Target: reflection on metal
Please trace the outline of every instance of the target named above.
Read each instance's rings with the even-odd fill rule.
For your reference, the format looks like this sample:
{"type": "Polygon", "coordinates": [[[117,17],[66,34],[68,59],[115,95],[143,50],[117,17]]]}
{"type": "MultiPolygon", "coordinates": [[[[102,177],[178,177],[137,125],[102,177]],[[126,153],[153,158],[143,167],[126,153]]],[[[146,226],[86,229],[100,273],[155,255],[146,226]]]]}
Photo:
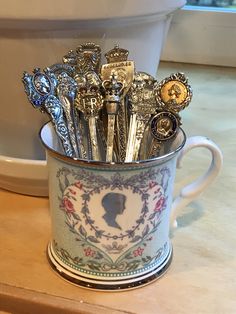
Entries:
{"type": "Polygon", "coordinates": [[[181,124],[180,112],[188,106],[192,98],[192,90],[185,75],[179,72],[171,75],[159,82],[148,73],[135,71],[134,61],[128,61],[128,50],[121,48],[117,45],[105,54],[107,63],[100,66],[101,50],[99,46],[90,42],[78,46],[75,50],[70,50],[62,59],[62,63],[53,64],[42,71],[38,68],[34,69],[32,75],[24,71],[22,80],[28,99],[32,105],[43,113],[47,113],[52,121],[56,132],[64,149],[65,155],[77,159],[82,159],[111,162],[132,162],[159,156],[165,152],[176,135],[181,124]]]}

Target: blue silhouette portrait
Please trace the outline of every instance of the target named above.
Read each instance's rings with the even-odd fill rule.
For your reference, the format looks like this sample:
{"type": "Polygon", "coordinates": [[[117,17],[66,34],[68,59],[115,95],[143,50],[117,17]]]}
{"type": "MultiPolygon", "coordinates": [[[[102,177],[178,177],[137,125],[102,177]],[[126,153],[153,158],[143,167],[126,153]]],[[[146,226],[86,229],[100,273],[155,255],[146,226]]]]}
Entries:
{"type": "Polygon", "coordinates": [[[104,207],[105,213],[102,217],[104,219],[108,226],[119,229],[122,229],[118,223],[117,224],[116,219],[117,215],[122,215],[125,209],[126,196],[123,194],[110,192],[105,195],[102,199],[102,206],[104,207]]]}

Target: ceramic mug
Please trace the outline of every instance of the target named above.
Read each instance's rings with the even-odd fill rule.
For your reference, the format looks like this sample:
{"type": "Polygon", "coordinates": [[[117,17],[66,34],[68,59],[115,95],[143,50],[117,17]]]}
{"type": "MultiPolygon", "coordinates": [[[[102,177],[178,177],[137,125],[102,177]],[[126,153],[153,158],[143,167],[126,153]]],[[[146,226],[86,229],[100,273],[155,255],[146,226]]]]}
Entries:
{"type": "Polygon", "coordinates": [[[175,224],[175,219],[181,208],[189,203],[195,198],[209,185],[219,172],[222,162],[222,156],[218,147],[209,139],[198,136],[187,139],[181,128],[168,153],[158,158],[136,162],[119,164],[81,160],[77,160],[63,155],[51,124],[49,123],[42,128],[40,133],[42,142],[46,148],[49,173],[49,192],[52,228],[52,239],[48,247],[48,255],[50,263],[55,270],[66,279],[83,287],[106,290],[119,290],[137,287],[146,284],[163,275],[170,265],[172,257],[172,248],[169,238],[170,217],[175,224]],[[176,167],[184,155],[194,147],[206,147],[212,154],[211,165],[204,175],[181,190],[180,194],[172,203],[172,196],[176,167]]]}

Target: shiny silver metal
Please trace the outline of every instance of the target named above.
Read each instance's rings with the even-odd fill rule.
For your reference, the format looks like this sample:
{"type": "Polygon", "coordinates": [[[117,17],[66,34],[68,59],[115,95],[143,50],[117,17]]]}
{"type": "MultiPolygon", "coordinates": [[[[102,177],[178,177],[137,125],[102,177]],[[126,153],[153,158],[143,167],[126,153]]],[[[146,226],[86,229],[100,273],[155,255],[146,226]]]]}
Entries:
{"type": "Polygon", "coordinates": [[[121,96],[123,89],[123,84],[117,80],[117,76],[113,73],[111,76],[110,80],[107,80],[102,83],[105,93],[104,104],[105,104],[108,117],[107,136],[106,160],[106,161],[110,162],[113,161],[113,148],[115,131],[115,127],[116,117],[118,113],[121,101],[121,96]]]}
{"type": "Polygon", "coordinates": [[[99,149],[97,132],[96,121],[99,117],[99,112],[102,108],[103,105],[101,93],[100,92],[98,86],[91,85],[91,86],[79,88],[77,92],[77,96],[75,100],[75,105],[77,109],[83,113],[85,119],[88,123],[89,135],[91,147],[91,153],[92,155],[88,157],[94,160],[101,160],[101,155],[99,149]]]}
{"type": "Polygon", "coordinates": [[[120,48],[116,45],[112,50],[108,51],[105,55],[108,63],[103,65],[102,64],[101,73],[102,80],[109,80],[110,76],[114,74],[117,78],[118,81],[122,82],[124,88],[121,97],[121,101],[117,119],[116,128],[117,130],[116,135],[117,151],[118,161],[125,161],[126,149],[127,142],[128,136],[128,117],[127,108],[125,100],[125,97],[132,84],[134,75],[134,62],[127,60],[129,52],[126,49],[120,48]]]}
{"type": "Polygon", "coordinates": [[[73,77],[75,74],[75,68],[72,66],[68,64],[65,64],[57,63],[55,64],[54,64],[49,67],[48,66],[48,70],[52,73],[58,78],[58,76],[62,73],[66,73],[71,77],[73,77]]]}
{"type": "Polygon", "coordinates": [[[161,154],[162,150],[164,150],[164,146],[167,145],[168,141],[176,136],[177,133],[179,128],[180,122],[180,121],[179,117],[175,114],[171,112],[167,111],[162,111],[158,113],[152,118],[152,119],[150,123],[150,128],[152,137],[152,141],[148,155],[148,158],[154,158],[161,154]]]}
{"type": "Polygon", "coordinates": [[[101,54],[101,49],[98,44],[97,46],[96,44],[91,42],[87,42],[78,46],[74,52],[74,50],[70,50],[63,58],[63,60],[64,64],[72,66],[75,70],[76,73],[84,74],[89,71],[94,71],[98,73],[100,64],[101,54]]]}
{"type": "Polygon", "coordinates": [[[22,81],[24,85],[26,93],[31,104],[42,112],[46,112],[50,117],[54,125],[57,134],[60,139],[66,155],[74,158],[74,153],[73,146],[71,145],[69,133],[66,122],[64,118],[63,111],[61,104],[58,98],[55,96],[57,83],[57,79],[54,73],[47,67],[42,73],[39,68],[34,69],[33,75],[26,72],[23,73],[22,81]]]}
{"type": "Polygon", "coordinates": [[[53,95],[51,95],[46,99],[45,104],[45,108],[48,113],[50,116],[53,123],[55,127],[56,132],[62,143],[66,155],[70,157],[75,157],[75,153],[74,152],[73,147],[70,141],[70,137],[69,132],[65,118],[64,119],[63,109],[60,102],[58,98],[57,98],[53,95]]]}
{"type": "Polygon", "coordinates": [[[100,63],[101,55],[101,49],[98,44],[97,46],[96,44],[91,42],[87,42],[78,46],[75,51],[71,50],[63,57],[63,61],[64,63],[74,67],[77,74],[78,73],[83,73],[83,74],[89,71],[94,71],[98,73],[100,63]]]}
{"type": "Polygon", "coordinates": [[[130,114],[130,119],[128,141],[127,145],[125,162],[130,162],[139,158],[139,152],[145,129],[149,121],[151,116],[156,112],[157,106],[154,93],[154,87],[156,80],[150,75],[144,72],[135,72],[134,80],[129,91],[128,95],[130,114]]]}
{"type": "Polygon", "coordinates": [[[185,133],[181,127],[179,127],[177,135],[180,137],[180,140],[175,142],[174,143],[169,152],[164,155],[157,156],[153,158],[143,160],[133,161],[129,163],[119,162],[113,163],[115,162],[109,162],[93,160],[86,160],[73,158],[69,156],[65,155],[58,150],[56,142],[51,142],[46,140],[43,134],[44,129],[46,133],[50,132],[51,136],[55,137],[55,136],[51,122],[47,122],[41,129],[40,133],[40,137],[45,148],[49,151],[51,155],[56,157],[65,162],[77,165],[81,165],[81,167],[93,167],[100,170],[108,170],[115,171],[124,170],[124,167],[132,167],[133,170],[140,168],[140,166],[154,166],[158,160],[158,162],[163,163],[173,158],[184,146],[186,141],[186,137],[185,133]]]}
{"type": "Polygon", "coordinates": [[[73,148],[75,157],[80,158],[86,158],[86,154],[82,140],[80,131],[78,126],[75,121],[75,112],[74,103],[76,92],[77,85],[74,79],[70,77],[67,73],[63,72],[58,75],[57,95],[61,103],[65,116],[69,133],[70,140],[73,148]]]}
{"type": "Polygon", "coordinates": [[[105,54],[107,61],[100,69],[101,49],[96,43],[89,42],[78,46],[75,50],[71,50],[63,58],[63,63],[55,64],[41,71],[36,67],[32,75],[25,72],[22,78],[28,98],[34,107],[49,114],[67,156],[90,160],[113,162],[129,162],[153,158],[163,153],[170,140],[174,138],[181,123],[179,112],[189,105],[192,98],[192,90],[185,75],[179,72],[171,75],[159,83],[150,75],[144,72],[134,72],[134,62],[128,60],[128,50],[121,48],[117,45],[105,54]],[[150,146],[149,152],[145,147],[150,146]]]}

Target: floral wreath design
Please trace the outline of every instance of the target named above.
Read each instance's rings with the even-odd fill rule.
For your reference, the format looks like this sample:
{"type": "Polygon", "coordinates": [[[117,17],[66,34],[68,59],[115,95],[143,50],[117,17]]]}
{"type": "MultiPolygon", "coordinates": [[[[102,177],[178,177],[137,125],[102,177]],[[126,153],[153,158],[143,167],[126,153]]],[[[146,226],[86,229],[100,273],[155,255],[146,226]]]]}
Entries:
{"type": "Polygon", "coordinates": [[[101,175],[97,175],[92,172],[85,169],[75,170],[63,167],[58,170],[57,175],[59,186],[60,195],[58,195],[60,209],[65,213],[65,222],[69,229],[75,236],[75,240],[80,242],[80,246],[82,250],[81,256],[72,257],[65,249],[61,248],[54,241],[54,249],[58,256],[68,263],[78,267],[87,268],[94,271],[130,271],[153,263],[163,255],[165,248],[159,249],[154,256],[145,255],[145,249],[150,241],[153,239],[153,233],[157,230],[161,220],[161,213],[166,209],[167,201],[166,192],[170,175],[170,170],[166,167],[160,169],[152,168],[137,174],[128,177],[119,172],[115,172],[108,178],[101,175]],[[139,218],[135,220],[135,225],[128,229],[118,235],[113,235],[99,228],[91,217],[89,207],[89,202],[94,194],[99,193],[108,189],[111,191],[116,190],[122,191],[129,190],[133,193],[139,195],[142,202],[142,206],[139,218]],[[80,214],[76,212],[73,202],[77,200],[77,192],[79,191],[82,202],[80,214]],[[151,189],[155,189],[153,201],[156,199],[154,207],[151,212],[148,207],[150,196],[148,192],[151,189]],[[126,238],[133,246],[125,251],[127,244],[121,244],[122,240],[126,238]],[[119,255],[115,263],[111,258],[108,254],[116,254],[119,255]],[[82,220],[87,225],[94,235],[88,234],[82,220]],[[101,238],[110,239],[111,243],[105,245],[101,238]],[[142,232],[137,235],[135,231],[142,226],[143,228],[142,232]],[[157,182],[157,176],[161,178],[161,182],[157,182]],[[161,186],[164,194],[161,193],[161,186]]]}

